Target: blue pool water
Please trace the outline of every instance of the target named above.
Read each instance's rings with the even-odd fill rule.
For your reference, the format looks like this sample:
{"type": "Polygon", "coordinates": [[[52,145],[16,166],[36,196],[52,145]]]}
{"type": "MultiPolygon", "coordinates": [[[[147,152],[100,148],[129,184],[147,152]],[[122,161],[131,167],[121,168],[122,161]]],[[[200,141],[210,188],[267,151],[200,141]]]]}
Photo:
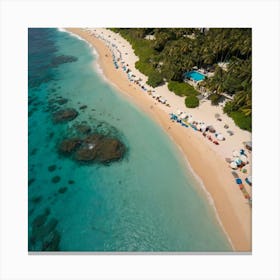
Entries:
{"type": "Polygon", "coordinates": [[[185,72],[185,77],[188,78],[190,78],[196,81],[200,81],[205,79],[205,76],[202,74],[196,71],[191,71],[186,73],[185,72]]]}
{"type": "Polygon", "coordinates": [[[161,128],[107,83],[93,66],[96,56],[87,43],[67,33],[54,29],[29,29],[28,62],[28,136],[28,243],[29,251],[136,251],[185,252],[200,251],[232,251],[229,243],[216,218],[215,213],[204,192],[190,171],[185,167],[185,163],[177,149],[161,128]],[[58,143],[67,136],[74,135],[76,124],[87,124],[93,131],[116,137],[126,145],[126,152],[123,159],[108,165],[98,164],[81,164],[58,153],[58,143]],[[58,125],[51,120],[54,111],[63,108],[74,108],[80,113],[76,119],[58,125]],[[66,99],[66,103],[54,105],[53,101],[57,99],[66,99]]]}

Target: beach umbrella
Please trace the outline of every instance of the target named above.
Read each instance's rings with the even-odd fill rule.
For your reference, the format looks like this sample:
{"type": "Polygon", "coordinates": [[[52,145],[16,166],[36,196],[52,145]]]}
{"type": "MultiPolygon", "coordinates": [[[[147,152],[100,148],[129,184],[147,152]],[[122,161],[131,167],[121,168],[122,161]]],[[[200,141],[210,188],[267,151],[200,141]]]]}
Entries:
{"type": "Polygon", "coordinates": [[[204,132],[206,129],[206,125],[204,124],[202,124],[201,127],[202,132],[204,132]]]}
{"type": "Polygon", "coordinates": [[[187,113],[182,113],[180,116],[181,119],[185,119],[187,117],[187,113]]]}
{"type": "Polygon", "coordinates": [[[242,180],[240,178],[236,178],[236,182],[238,185],[242,184],[242,180]]]}
{"type": "Polygon", "coordinates": [[[235,171],[234,171],[231,172],[235,179],[240,177],[238,175],[235,171]]]}
{"type": "Polygon", "coordinates": [[[246,157],[243,153],[242,155],[239,156],[239,158],[243,163],[247,163],[248,161],[247,155],[246,157]]]}
{"type": "Polygon", "coordinates": [[[237,165],[235,161],[234,161],[230,163],[230,167],[233,169],[237,169],[237,165]]]}
{"type": "Polygon", "coordinates": [[[178,109],[177,111],[177,115],[179,115],[183,112],[182,111],[178,109]]]}
{"type": "Polygon", "coordinates": [[[243,155],[243,154],[246,155],[244,149],[240,149],[240,154],[243,155]]]}
{"type": "Polygon", "coordinates": [[[220,118],[220,114],[216,113],[215,116],[215,118],[220,118]]]}
{"type": "Polygon", "coordinates": [[[234,135],[233,131],[229,130],[227,132],[230,136],[234,135]]]}
{"type": "Polygon", "coordinates": [[[236,158],[234,162],[238,165],[239,165],[243,162],[239,159],[241,158],[237,158],[237,160],[236,158]]]}
{"type": "Polygon", "coordinates": [[[247,149],[251,151],[252,149],[252,142],[250,141],[246,142],[243,143],[247,149]]]}
{"type": "Polygon", "coordinates": [[[245,180],[249,185],[252,185],[252,176],[248,176],[245,180]]]}
{"type": "Polygon", "coordinates": [[[216,132],[215,128],[212,126],[208,126],[208,128],[209,132],[214,133],[216,132]]]}
{"type": "Polygon", "coordinates": [[[232,154],[234,157],[238,157],[239,156],[239,152],[236,150],[234,150],[232,154]]]}
{"type": "Polygon", "coordinates": [[[220,141],[224,140],[225,139],[223,135],[221,134],[217,134],[216,138],[220,141]]]}

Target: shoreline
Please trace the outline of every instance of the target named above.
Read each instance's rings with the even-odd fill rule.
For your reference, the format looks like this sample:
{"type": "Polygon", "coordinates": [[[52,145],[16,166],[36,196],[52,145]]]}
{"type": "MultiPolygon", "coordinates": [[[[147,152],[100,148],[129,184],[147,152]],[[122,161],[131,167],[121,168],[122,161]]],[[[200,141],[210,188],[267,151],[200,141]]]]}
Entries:
{"type": "Polygon", "coordinates": [[[251,252],[251,211],[234,180],[224,158],[207,144],[200,134],[194,133],[190,129],[184,129],[176,123],[171,122],[168,115],[162,106],[136,86],[128,81],[125,73],[120,70],[115,69],[113,64],[112,53],[103,41],[95,37],[84,30],[79,28],[66,28],[66,31],[77,35],[88,42],[98,53],[98,58],[97,62],[105,77],[105,79],[115,87],[128,99],[160,125],[177,147],[179,152],[183,154],[186,165],[193,172],[194,177],[198,177],[198,182],[202,184],[201,189],[205,188],[206,194],[210,196],[213,201],[214,212],[217,214],[217,219],[233,247],[233,251],[238,252],[251,252]]]}

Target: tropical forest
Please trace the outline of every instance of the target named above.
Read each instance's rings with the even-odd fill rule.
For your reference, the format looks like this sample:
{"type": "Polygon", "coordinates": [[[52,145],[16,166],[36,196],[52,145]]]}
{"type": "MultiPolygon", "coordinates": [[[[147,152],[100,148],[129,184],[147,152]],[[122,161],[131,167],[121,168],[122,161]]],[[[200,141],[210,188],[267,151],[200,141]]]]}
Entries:
{"type": "Polygon", "coordinates": [[[156,87],[167,82],[169,90],[181,96],[185,96],[185,102],[186,106],[191,108],[199,106],[199,97],[202,89],[210,93],[207,98],[210,99],[213,105],[217,105],[227,96],[223,109],[225,113],[229,115],[239,127],[245,130],[251,131],[252,125],[252,32],[251,28],[112,28],[112,30],[119,33],[130,42],[136,54],[139,58],[135,65],[137,69],[148,77],[147,83],[152,87],[156,87]],[[186,82],[185,78],[185,74],[194,69],[204,69],[212,74],[207,76],[196,86],[186,82]]]}

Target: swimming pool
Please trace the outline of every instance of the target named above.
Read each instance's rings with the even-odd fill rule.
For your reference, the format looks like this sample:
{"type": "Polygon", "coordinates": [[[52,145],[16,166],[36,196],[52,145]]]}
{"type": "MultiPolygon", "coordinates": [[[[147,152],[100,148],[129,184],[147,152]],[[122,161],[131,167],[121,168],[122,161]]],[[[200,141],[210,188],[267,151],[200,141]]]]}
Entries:
{"type": "Polygon", "coordinates": [[[185,78],[190,78],[194,80],[195,81],[200,81],[205,79],[205,76],[202,74],[198,72],[195,71],[191,71],[184,74],[185,78]]]}

